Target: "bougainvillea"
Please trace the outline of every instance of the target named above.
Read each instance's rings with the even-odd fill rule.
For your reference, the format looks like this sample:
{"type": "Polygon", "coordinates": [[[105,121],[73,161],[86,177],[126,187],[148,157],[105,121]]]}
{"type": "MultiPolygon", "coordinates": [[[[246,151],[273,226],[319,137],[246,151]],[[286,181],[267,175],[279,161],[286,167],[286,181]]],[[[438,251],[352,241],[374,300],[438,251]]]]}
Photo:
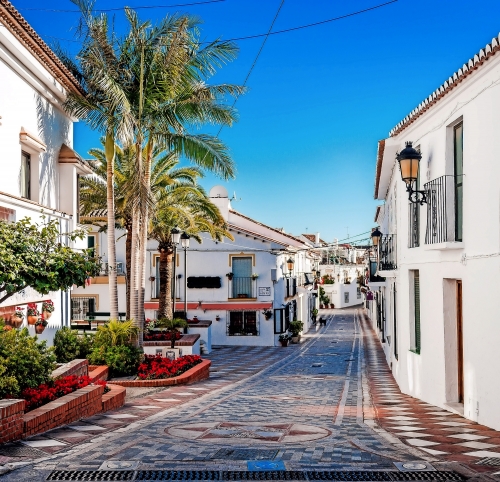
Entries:
{"type": "Polygon", "coordinates": [[[143,363],[140,364],[138,370],[138,378],[144,380],[169,378],[181,375],[183,373],[198,364],[202,361],[201,357],[197,355],[187,355],[173,360],[159,356],[150,355],[146,355],[143,363]]]}
{"type": "Polygon", "coordinates": [[[92,380],[87,376],[79,376],[71,375],[51,381],[46,384],[42,384],[35,388],[27,388],[21,392],[21,397],[26,400],[26,411],[29,411],[65,395],[73,392],[90,384],[92,380]]]}

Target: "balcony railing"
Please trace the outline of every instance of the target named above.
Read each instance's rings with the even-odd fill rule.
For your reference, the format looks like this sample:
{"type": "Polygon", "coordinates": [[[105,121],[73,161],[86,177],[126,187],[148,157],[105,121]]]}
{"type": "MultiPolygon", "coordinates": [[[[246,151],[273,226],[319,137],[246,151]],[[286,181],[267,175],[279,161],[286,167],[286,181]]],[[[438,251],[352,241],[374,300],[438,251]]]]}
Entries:
{"type": "Polygon", "coordinates": [[[388,271],[397,269],[396,248],[396,235],[381,235],[379,242],[379,265],[378,267],[379,271],[388,271]]]}
{"type": "Polygon", "coordinates": [[[229,282],[229,289],[228,298],[256,298],[256,280],[250,277],[233,277],[229,282]]]}
{"type": "Polygon", "coordinates": [[[431,244],[455,241],[455,192],[456,176],[446,175],[438,178],[425,184],[425,189],[427,197],[427,221],[425,241],[426,244],[431,244]]]}
{"type": "Polygon", "coordinates": [[[300,286],[305,286],[312,285],[314,282],[314,277],[312,273],[310,272],[299,272],[301,273],[297,273],[297,285],[300,286]]]}

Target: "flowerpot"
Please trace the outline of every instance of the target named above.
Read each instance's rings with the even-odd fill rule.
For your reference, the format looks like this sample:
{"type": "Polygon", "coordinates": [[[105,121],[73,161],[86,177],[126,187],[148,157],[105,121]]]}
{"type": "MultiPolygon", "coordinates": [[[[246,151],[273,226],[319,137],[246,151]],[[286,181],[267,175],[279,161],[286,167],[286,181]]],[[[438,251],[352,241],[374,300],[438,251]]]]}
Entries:
{"type": "Polygon", "coordinates": [[[37,334],[41,334],[45,330],[45,326],[43,325],[35,325],[35,330],[37,334]]]}
{"type": "Polygon", "coordinates": [[[292,336],[291,341],[296,344],[299,343],[299,336],[292,336]]]}
{"type": "Polygon", "coordinates": [[[45,320],[47,320],[51,318],[52,314],[52,312],[47,311],[43,311],[42,313],[44,317],[45,320]]]}
{"type": "Polygon", "coordinates": [[[330,305],[331,310],[332,309],[336,308],[335,307],[333,303],[331,304],[330,305]]]}
{"type": "Polygon", "coordinates": [[[288,340],[284,340],[280,341],[282,347],[287,347],[288,345],[288,340]]]}
{"type": "Polygon", "coordinates": [[[27,321],[29,325],[35,325],[35,324],[39,317],[35,315],[28,315],[27,317],[27,321]]]}
{"type": "Polygon", "coordinates": [[[14,316],[12,316],[10,320],[11,327],[18,328],[22,325],[23,321],[23,318],[14,316]]]}

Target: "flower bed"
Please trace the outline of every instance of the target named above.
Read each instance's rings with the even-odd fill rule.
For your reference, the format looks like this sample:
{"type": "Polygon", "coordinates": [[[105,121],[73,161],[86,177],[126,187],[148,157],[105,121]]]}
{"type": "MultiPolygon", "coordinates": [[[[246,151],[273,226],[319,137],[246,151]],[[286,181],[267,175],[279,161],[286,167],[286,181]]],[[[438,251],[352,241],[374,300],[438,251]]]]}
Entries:
{"type": "Polygon", "coordinates": [[[188,355],[172,360],[158,356],[146,355],[144,362],[139,365],[138,372],[138,378],[142,380],[152,380],[170,378],[178,376],[202,362],[201,356],[195,355],[188,355]]]}
{"type": "MultiPolygon", "coordinates": [[[[172,339],[172,333],[168,332],[164,332],[156,333],[154,332],[144,333],[144,340],[147,341],[171,341],[172,339]]],[[[178,332],[177,331],[174,335],[174,339],[179,341],[182,337],[182,333],[178,332]]]]}
{"type": "MultiPolygon", "coordinates": [[[[77,390],[85,387],[92,382],[91,378],[87,376],[79,376],[72,375],[60,378],[46,384],[42,384],[35,388],[27,388],[22,392],[21,396],[26,402],[26,407],[25,411],[28,412],[32,410],[48,403],[73,392],[77,390]]],[[[105,382],[98,381],[96,384],[106,386],[105,382]]]]}

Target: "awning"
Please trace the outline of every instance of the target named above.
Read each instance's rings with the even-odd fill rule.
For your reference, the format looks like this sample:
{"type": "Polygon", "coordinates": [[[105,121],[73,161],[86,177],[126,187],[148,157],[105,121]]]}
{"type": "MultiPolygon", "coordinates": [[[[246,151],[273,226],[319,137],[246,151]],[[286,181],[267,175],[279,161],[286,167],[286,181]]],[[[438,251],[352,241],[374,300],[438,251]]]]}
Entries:
{"type": "Polygon", "coordinates": [[[75,164],[80,172],[81,170],[81,174],[92,174],[93,171],[77,152],[72,149],[65,144],[62,144],[60,151],[58,160],[60,164],[75,164]]]}

